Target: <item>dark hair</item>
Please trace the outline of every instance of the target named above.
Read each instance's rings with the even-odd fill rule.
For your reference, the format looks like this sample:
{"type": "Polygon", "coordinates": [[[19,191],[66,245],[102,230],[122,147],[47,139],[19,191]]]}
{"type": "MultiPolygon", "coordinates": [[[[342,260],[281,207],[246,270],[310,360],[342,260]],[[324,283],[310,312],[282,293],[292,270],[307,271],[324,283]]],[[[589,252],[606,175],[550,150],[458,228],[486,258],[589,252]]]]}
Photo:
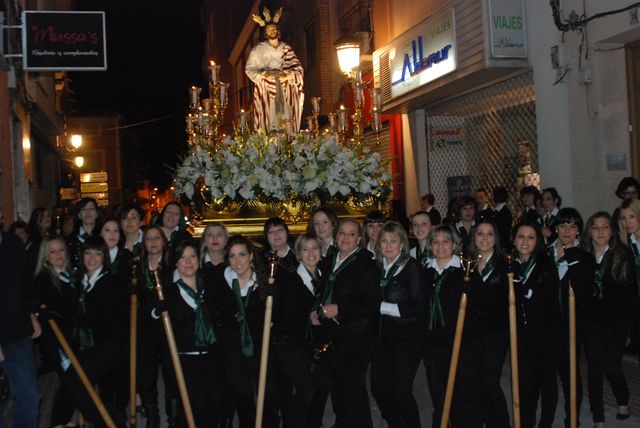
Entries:
{"type": "Polygon", "coordinates": [[[543,195],[544,193],[548,193],[551,195],[553,199],[557,200],[557,204],[556,205],[558,208],[561,207],[562,199],[559,194],[555,187],[550,187],[543,189],[542,194],[543,195]]]}
{"type": "Polygon", "coordinates": [[[421,198],[421,200],[426,200],[429,204],[430,205],[434,205],[435,203],[435,198],[433,194],[431,193],[425,193],[421,198]]]}
{"type": "Polygon", "coordinates": [[[137,204],[129,204],[122,206],[119,212],[119,217],[120,221],[124,220],[127,216],[129,212],[133,210],[136,211],[140,219],[143,220],[145,216],[146,212],[137,204]]]}
{"type": "Polygon", "coordinates": [[[488,195],[488,192],[485,187],[481,187],[476,189],[475,193],[484,193],[488,195]]]}
{"type": "Polygon", "coordinates": [[[123,245],[126,239],[119,220],[118,218],[111,216],[109,217],[104,219],[104,220],[101,224],[99,229],[99,233],[101,236],[102,230],[107,222],[113,222],[117,225],[118,229],[119,237],[118,245],[119,247],[123,245]]]}
{"type": "Polygon", "coordinates": [[[145,244],[145,239],[147,235],[150,231],[154,230],[158,232],[163,242],[163,250],[160,262],[161,267],[164,268],[168,266],[169,258],[168,241],[165,234],[163,229],[158,225],[149,225],[144,229],[143,235],[141,257],[143,261],[142,265],[144,269],[148,269],[148,256],[145,244]]]}
{"type": "Polygon", "coordinates": [[[507,189],[505,187],[501,186],[497,186],[493,188],[493,198],[495,203],[505,203],[507,202],[509,197],[509,193],[507,189]]]}
{"type": "Polygon", "coordinates": [[[164,205],[164,206],[156,220],[156,224],[163,226],[163,218],[167,208],[171,205],[176,205],[179,209],[179,219],[178,228],[183,231],[186,227],[186,222],[184,218],[184,212],[181,204],[176,201],[171,201],[164,205]]]}
{"type": "Polygon", "coordinates": [[[537,187],[530,185],[531,186],[526,186],[520,189],[520,197],[524,196],[525,194],[529,194],[533,196],[534,196],[535,200],[539,200],[541,196],[540,192],[537,187]]]}
{"type": "Polygon", "coordinates": [[[632,279],[628,277],[629,269],[629,259],[626,255],[627,251],[626,247],[622,242],[618,233],[614,226],[611,215],[605,211],[598,211],[589,217],[585,226],[585,232],[583,235],[581,244],[586,251],[595,255],[595,251],[592,238],[591,230],[595,222],[599,218],[603,218],[608,221],[612,234],[608,244],[612,255],[612,276],[617,281],[628,281],[632,279]]]}
{"type": "Polygon", "coordinates": [[[27,229],[30,239],[30,241],[37,242],[41,241],[45,236],[42,235],[39,224],[45,211],[47,211],[47,208],[41,207],[36,207],[32,212],[29,219],[28,224],[28,229],[27,229]]]}
{"type": "Polygon", "coordinates": [[[618,184],[615,193],[616,196],[621,199],[625,199],[624,194],[624,190],[629,187],[635,187],[637,191],[640,191],[640,182],[635,178],[631,176],[623,178],[618,184]]]}
{"type": "Polygon", "coordinates": [[[256,258],[255,255],[256,252],[255,247],[251,240],[247,237],[243,235],[237,234],[233,234],[235,235],[230,236],[227,241],[225,255],[226,260],[228,265],[228,258],[229,250],[235,245],[244,245],[247,249],[250,254],[254,255],[254,262],[256,258]]]}
{"type": "Polygon", "coordinates": [[[175,249],[174,258],[176,262],[182,257],[186,248],[190,247],[194,249],[196,256],[198,259],[199,251],[197,242],[193,239],[185,239],[179,243],[179,244],[175,249]]]}
{"type": "Polygon", "coordinates": [[[367,224],[372,223],[383,223],[387,221],[387,220],[383,212],[379,210],[371,210],[373,211],[369,211],[363,221],[363,225],[365,228],[367,224]]]}
{"type": "Polygon", "coordinates": [[[584,225],[583,219],[580,214],[575,208],[570,207],[560,208],[556,217],[555,223],[556,225],[565,224],[569,224],[574,223],[578,228],[578,233],[582,232],[584,225]]]}
{"type": "Polygon", "coordinates": [[[535,254],[540,251],[544,250],[544,239],[542,235],[540,227],[537,223],[530,221],[521,221],[513,228],[512,237],[512,241],[515,241],[518,231],[522,227],[530,227],[534,229],[536,236],[536,247],[534,253],[535,254]]]}
{"type": "Polygon", "coordinates": [[[324,213],[328,218],[331,223],[332,223],[334,231],[334,236],[338,226],[338,219],[334,211],[327,207],[321,206],[314,209],[311,213],[309,217],[309,222],[307,228],[307,232],[315,235],[314,218],[317,213],[324,213]]]}
{"type": "Polygon", "coordinates": [[[462,196],[459,196],[456,201],[454,208],[454,212],[458,220],[460,219],[461,211],[462,207],[471,205],[474,209],[476,216],[478,213],[478,209],[476,199],[471,196],[466,195],[462,196]]]}
{"type": "Polygon", "coordinates": [[[495,238],[494,255],[502,254],[502,245],[500,241],[500,235],[499,230],[496,223],[492,220],[482,219],[472,227],[470,232],[469,253],[472,258],[476,258],[479,253],[478,249],[475,243],[475,236],[480,225],[487,224],[491,226],[493,230],[495,238]]]}
{"type": "Polygon", "coordinates": [[[254,272],[256,273],[256,277],[261,295],[264,299],[266,297],[266,293],[267,273],[264,258],[260,257],[257,257],[255,246],[249,238],[243,235],[236,234],[229,237],[226,247],[225,256],[226,264],[229,265],[229,253],[231,248],[235,245],[244,245],[247,250],[253,257],[254,272]]]}
{"type": "Polygon", "coordinates": [[[24,230],[30,237],[30,232],[27,223],[23,221],[19,220],[17,220],[10,225],[9,229],[9,233],[14,234],[17,229],[24,229],[24,230]]]}
{"type": "Polygon", "coordinates": [[[83,255],[85,251],[92,250],[99,251],[103,253],[104,257],[103,266],[109,270],[111,270],[111,264],[109,255],[109,251],[106,243],[101,236],[90,236],[79,246],[79,250],[80,266],[79,273],[82,275],[86,273],[86,269],[84,265],[83,259],[83,255]]]}
{"type": "Polygon", "coordinates": [[[288,226],[282,218],[278,217],[271,217],[265,221],[263,232],[263,236],[265,240],[266,246],[270,247],[268,239],[268,234],[269,230],[273,227],[280,226],[284,228],[286,232],[288,241],[290,234],[288,226]]]}
{"type": "Polygon", "coordinates": [[[90,197],[84,197],[78,201],[74,207],[74,233],[77,234],[82,224],[81,220],[79,218],[80,211],[90,203],[92,203],[96,210],[96,223],[91,233],[95,234],[97,230],[100,230],[101,217],[101,213],[96,200],[90,197]]]}

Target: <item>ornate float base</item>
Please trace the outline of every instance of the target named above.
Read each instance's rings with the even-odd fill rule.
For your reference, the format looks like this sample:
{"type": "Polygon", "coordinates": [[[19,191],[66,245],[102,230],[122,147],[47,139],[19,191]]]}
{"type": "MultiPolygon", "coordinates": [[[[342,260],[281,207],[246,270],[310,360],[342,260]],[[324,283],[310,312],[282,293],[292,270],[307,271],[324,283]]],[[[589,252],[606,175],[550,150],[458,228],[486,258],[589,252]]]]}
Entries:
{"type": "MultiPolygon", "coordinates": [[[[287,223],[291,234],[296,235],[305,233],[307,229],[309,216],[314,206],[310,202],[301,199],[292,201],[280,201],[272,203],[262,203],[254,201],[245,202],[241,204],[235,203],[228,205],[224,209],[216,210],[214,205],[204,210],[201,217],[192,221],[194,236],[200,237],[208,223],[217,222],[224,224],[227,228],[230,234],[241,234],[249,236],[262,236],[265,221],[272,217],[280,217],[287,223]]],[[[362,201],[356,201],[354,197],[345,201],[333,200],[328,201],[322,205],[333,210],[339,218],[352,218],[358,220],[362,220],[370,210],[384,210],[384,206],[369,199],[362,201]]]]}

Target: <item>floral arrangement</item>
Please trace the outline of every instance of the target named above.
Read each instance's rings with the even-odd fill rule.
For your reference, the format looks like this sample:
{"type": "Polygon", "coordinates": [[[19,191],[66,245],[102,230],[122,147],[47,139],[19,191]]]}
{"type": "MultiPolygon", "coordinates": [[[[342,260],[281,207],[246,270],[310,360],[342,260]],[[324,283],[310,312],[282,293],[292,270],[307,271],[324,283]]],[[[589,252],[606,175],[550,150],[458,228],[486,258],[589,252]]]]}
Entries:
{"type": "Polygon", "coordinates": [[[390,176],[385,163],[381,161],[379,153],[373,152],[367,147],[350,147],[342,144],[331,134],[313,138],[301,133],[290,143],[280,135],[261,132],[232,140],[227,136],[218,149],[207,149],[194,144],[175,172],[176,194],[193,201],[198,198],[214,200],[223,203],[256,201],[264,203],[301,200],[309,201],[317,199],[323,202],[330,200],[346,200],[350,198],[383,202],[390,191],[390,176]]]}

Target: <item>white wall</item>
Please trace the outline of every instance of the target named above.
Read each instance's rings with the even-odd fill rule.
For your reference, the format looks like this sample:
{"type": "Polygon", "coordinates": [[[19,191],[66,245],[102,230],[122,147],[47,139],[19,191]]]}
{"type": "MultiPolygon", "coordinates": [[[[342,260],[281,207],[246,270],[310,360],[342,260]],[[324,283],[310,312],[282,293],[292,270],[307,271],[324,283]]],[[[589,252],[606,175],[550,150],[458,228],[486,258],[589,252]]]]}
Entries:
{"type": "MultiPolygon", "coordinates": [[[[539,162],[543,187],[555,186],[563,197],[563,206],[574,206],[586,217],[600,209],[612,210],[619,202],[613,193],[620,178],[631,174],[630,163],[625,57],[624,49],[604,50],[625,46],[621,43],[603,45],[604,42],[629,41],[640,38],[638,24],[631,25],[628,11],[592,21],[586,27],[587,40],[583,44],[582,56],[578,52],[583,39],[577,32],[567,32],[562,40],[562,34],[554,25],[548,2],[526,1],[529,54],[535,83],[539,162]],[[559,73],[551,68],[550,51],[552,45],[561,46],[561,65],[569,68],[565,78],[554,86],[559,73]],[[607,171],[607,155],[626,155],[626,171],[607,171]],[[592,81],[591,85],[580,85],[588,68],[591,72],[592,81]]],[[[624,0],[586,1],[586,12],[582,10],[582,0],[562,0],[563,16],[567,17],[572,9],[590,16],[596,13],[628,6],[629,2],[624,0]]]]}

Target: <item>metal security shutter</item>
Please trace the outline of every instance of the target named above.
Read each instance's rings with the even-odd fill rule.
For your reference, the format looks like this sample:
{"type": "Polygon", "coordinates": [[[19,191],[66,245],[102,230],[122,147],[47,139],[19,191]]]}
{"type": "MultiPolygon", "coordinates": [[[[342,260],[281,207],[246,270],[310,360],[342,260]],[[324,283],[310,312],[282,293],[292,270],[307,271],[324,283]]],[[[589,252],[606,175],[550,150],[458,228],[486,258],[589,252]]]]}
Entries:
{"type": "Polygon", "coordinates": [[[483,187],[490,191],[495,186],[505,186],[510,192],[509,206],[515,214],[518,210],[518,190],[525,185],[539,185],[535,103],[535,95],[531,71],[467,94],[426,108],[428,165],[427,172],[430,192],[434,194],[437,208],[445,215],[449,199],[462,194],[473,194],[476,188],[483,187]]]}

